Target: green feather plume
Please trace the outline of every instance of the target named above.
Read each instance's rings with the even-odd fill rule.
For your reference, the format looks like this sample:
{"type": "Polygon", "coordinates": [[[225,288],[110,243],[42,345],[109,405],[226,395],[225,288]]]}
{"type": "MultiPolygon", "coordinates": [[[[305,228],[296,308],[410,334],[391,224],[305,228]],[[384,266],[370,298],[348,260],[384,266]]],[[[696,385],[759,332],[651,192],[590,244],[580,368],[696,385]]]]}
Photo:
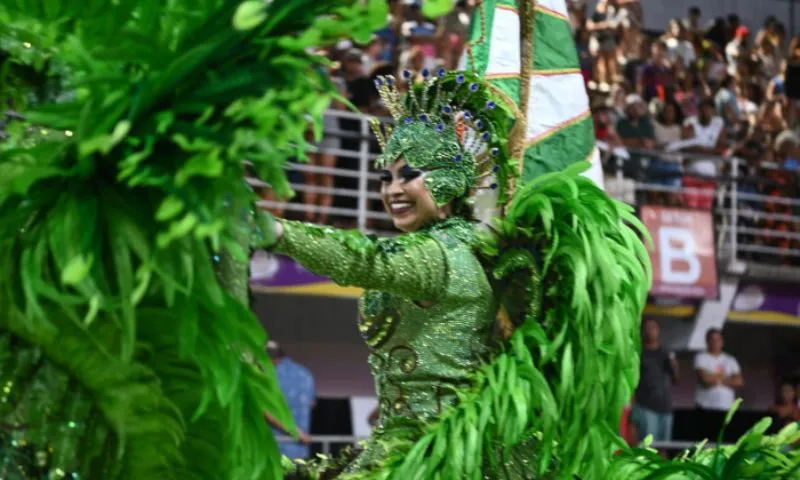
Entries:
{"type": "MultiPolygon", "coordinates": [[[[309,118],[318,124],[336,90],[325,74],[326,61],[310,52],[345,35],[365,39],[387,20],[383,1],[242,2],[226,0],[89,0],[82,2],[19,0],[0,4],[0,22],[11,27],[2,33],[13,65],[33,65],[45,76],[56,76],[60,93],[20,103],[27,120],[0,148],[0,380],[4,392],[0,402],[0,464],[25,478],[75,473],[89,479],[225,479],[282,478],[282,471],[276,443],[262,414],[267,411],[291,428],[292,421],[263,348],[267,338],[258,319],[247,307],[247,255],[254,194],[244,182],[246,159],[279,194],[290,194],[283,168],[290,157],[304,157],[309,118]],[[28,50],[45,61],[16,59],[28,50]]],[[[18,71],[5,69],[1,78],[25,83],[18,71]]]]}
{"type": "MultiPolygon", "coordinates": [[[[770,436],[765,434],[773,422],[770,418],[764,418],[739,439],[735,445],[706,448],[705,441],[691,451],[687,451],[674,459],[665,459],[654,450],[646,447],[627,450],[615,458],[609,470],[609,478],[622,478],[634,480],[763,480],[770,479],[793,480],[800,479],[800,452],[796,447],[800,439],[799,423],[793,422],[782,429],[778,434],[770,436]]],[[[739,399],[726,417],[725,426],[727,426],[741,403],[739,399]]]]}

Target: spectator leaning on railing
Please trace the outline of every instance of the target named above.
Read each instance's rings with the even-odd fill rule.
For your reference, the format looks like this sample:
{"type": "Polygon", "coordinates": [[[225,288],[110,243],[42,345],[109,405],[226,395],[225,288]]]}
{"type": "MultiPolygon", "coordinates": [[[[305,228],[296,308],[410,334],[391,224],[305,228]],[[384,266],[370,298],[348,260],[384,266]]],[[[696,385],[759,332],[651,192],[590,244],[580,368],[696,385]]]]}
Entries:
{"type": "MultiPolygon", "coordinates": [[[[655,136],[653,124],[648,113],[647,106],[641,97],[637,94],[629,94],[625,100],[625,116],[618,120],[616,125],[616,129],[622,143],[626,148],[634,150],[649,150],[655,148],[655,136]]],[[[630,159],[626,164],[628,172],[634,175],[641,167],[645,158],[640,154],[635,152],[630,155],[630,159]]]]}
{"type": "Polygon", "coordinates": [[[631,94],[626,97],[625,103],[626,105],[625,116],[618,121],[616,128],[624,145],[629,148],[638,149],[653,149],[655,146],[655,134],[653,124],[650,119],[648,113],[647,106],[641,96],[637,94],[631,94]]]}
{"type": "Polygon", "coordinates": [[[724,122],[721,117],[717,116],[714,101],[709,98],[704,98],[700,103],[698,115],[686,119],[684,123],[684,140],[668,145],[666,150],[687,152],[694,154],[708,154],[709,158],[704,158],[695,156],[686,163],[688,175],[683,179],[683,186],[701,191],[692,191],[684,193],[683,204],[691,208],[711,209],[713,202],[713,194],[716,188],[716,178],[719,172],[718,165],[719,158],[728,148],[727,135],[724,122]]]}

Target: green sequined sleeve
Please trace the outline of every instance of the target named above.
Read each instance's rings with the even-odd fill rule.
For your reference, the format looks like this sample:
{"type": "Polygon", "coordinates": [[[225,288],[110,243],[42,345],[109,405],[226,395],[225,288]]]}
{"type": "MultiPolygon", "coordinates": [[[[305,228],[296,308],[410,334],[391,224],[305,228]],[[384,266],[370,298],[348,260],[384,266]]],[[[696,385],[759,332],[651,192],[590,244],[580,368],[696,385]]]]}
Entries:
{"type": "Polygon", "coordinates": [[[394,238],[375,238],[356,231],[348,231],[291,221],[281,221],[284,227],[284,235],[273,250],[291,257],[316,274],[328,277],[338,284],[394,293],[415,300],[434,300],[445,290],[447,275],[447,264],[443,246],[430,235],[423,233],[404,234],[394,238]]]}

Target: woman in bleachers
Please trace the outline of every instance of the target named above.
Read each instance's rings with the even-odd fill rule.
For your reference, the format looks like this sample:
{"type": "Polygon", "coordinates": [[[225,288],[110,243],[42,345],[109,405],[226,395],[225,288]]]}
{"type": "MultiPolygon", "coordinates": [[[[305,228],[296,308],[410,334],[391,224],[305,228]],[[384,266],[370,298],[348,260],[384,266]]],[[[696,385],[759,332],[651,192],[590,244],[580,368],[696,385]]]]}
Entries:
{"type": "MultiPolygon", "coordinates": [[[[665,103],[661,104],[653,122],[655,137],[656,147],[660,149],[671,143],[680,141],[682,134],[683,114],[679,104],[671,98],[665,103]]],[[[682,184],[680,159],[666,155],[659,158],[654,158],[650,161],[648,174],[650,183],[673,188],[680,188],[682,184]]],[[[681,198],[679,192],[656,192],[656,201],[672,205],[679,205],[681,198]]]]}

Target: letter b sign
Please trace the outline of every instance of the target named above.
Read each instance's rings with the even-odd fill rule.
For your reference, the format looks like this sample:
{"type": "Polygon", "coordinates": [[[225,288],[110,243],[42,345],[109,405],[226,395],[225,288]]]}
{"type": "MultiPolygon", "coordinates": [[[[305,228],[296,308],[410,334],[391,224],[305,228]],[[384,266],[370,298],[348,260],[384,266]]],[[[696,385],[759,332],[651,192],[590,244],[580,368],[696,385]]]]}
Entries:
{"type": "Polygon", "coordinates": [[[697,245],[691,231],[685,228],[662,226],[658,232],[660,272],[662,281],[667,283],[688,284],[693,284],[699,281],[702,272],[700,261],[696,253],[697,245]]]}
{"type": "Polygon", "coordinates": [[[686,298],[716,298],[718,289],[716,265],[713,216],[707,211],[678,209],[648,205],[641,207],[641,217],[653,240],[652,248],[648,248],[653,269],[653,287],[651,293],[657,296],[668,296],[686,298]]]}

